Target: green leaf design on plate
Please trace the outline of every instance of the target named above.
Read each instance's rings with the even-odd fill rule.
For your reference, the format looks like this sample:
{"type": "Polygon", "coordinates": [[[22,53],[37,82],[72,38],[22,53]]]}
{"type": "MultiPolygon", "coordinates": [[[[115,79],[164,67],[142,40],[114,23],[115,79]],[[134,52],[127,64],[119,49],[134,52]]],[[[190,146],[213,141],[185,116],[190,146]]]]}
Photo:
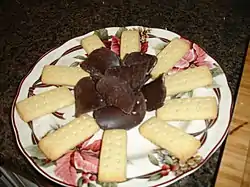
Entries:
{"type": "MultiPolygon", "coordinates": [[[[61,125],[57,124],[53,125],[50,125],[51,129],[46,132],[41,138],[43,138],[47,136],[48,134],[52,133],[58,129],[61,128],[61,125]]],[[[61,119],[63,118],[58,117],[61,119]]],[[[53,112],[52,114],[54,115],[53,112]]]]}
{"type": "Polygon", "coordinates": [[[208,88],[220,88],[222,86],[218,84],[217,83],[214,79],[212,83],[212,84],[205,87],[208,88]]]}
{"type": "Polygon", "coordinates": [[[95,34],[102,40],[108,40],[109,38],[107,29],[101,29],[94,31],[94,35],[95,34]]]}
{"type": "Polygon", "coordinates": [[[155,181],[160,179],[161,177],[162,179],[162,175],[160,173],[156,173],[152,175],[151,175],[149,179],[147,180],[151,181],[155,181]]]}
{"type": "Polygon", "coordinates": [[[124,27],[120,27],[117,31],[115,35],[116,37],[121,38],[122,32],[128,30],[128,29],[124,27]]]}
{"type": "Polygon", "coordinates": [[[157,44],[154,48],[156,55],[160,53],[158,52],[160,52],[164,49],[167,44],[168,43],[161,43],[157,44]]]}
{"type": "Polygon", "coordinates": [[[25,148],[25,150],[29,153],[31,157],[34,157],[38,159],[46,159],[46,157],[41,151],[37,145],[31,145],[25,148]]]}
{"type": "Polygon", "coordinates": [[[214,63],[213,62],[213,66],[218,67],[219,67],[219,65],[214,63]]]}
{"type": "Polygon", "coordinates": [[[155,156],[151,153],[148,154],[149,161],[153,164],[157,166],[159,166],[159,162],[155,156]]]}
{"type": "Polygon", "coordinates": [[[96,187],[96,185],[92,183],[88,183],[88,187],[96,187]]]}
{"type": "Polygon", "coordinates": [[[97,181],[95,182],[103,187],[117,187],[117,183],[110,183],[97,181]]]}
{"type": "Polygon", "coordinates": [[[74,62],[69,66],[72,67],[76,67],[82,62],[76,62],[78,61],[74,62]]]}
{"type": "Polygon", "coordinates": [[[77,187],[82,187],[83,185],[83,177],[80,177],[77,182],[77,187]]]}
{"type": "Polygon", "coordinates": [[[178,94],[171,96],[171,99],[179,99],[186,95],[190,98],[193,97],[193,90],[190,90],[192,91],[178,93],[178,94]]]}
{"type": "Polygon", "coordinates": [[[127,160],[127,164],[129,164],[133,165],[133,162],[131,160],[127,160]]]}
{"type": "Polygon", "coordinates": [[[87,59],[86,57],[79,55],[74,57],[76,59],[83,60],[83,61],[87,59]]]}
{"type": "Polygon", "coordinates": [[[164,163],[169,165],[173,165],[173,161],[171,157],[167,155],[165,155],[164,159],[164,163]]]}
{"type": "Polygon", "coordinates": [[[97,180],[96,183],[97,184],[101,185],[103,183],[97,180]]]}
{"type": "Polygon", "coordinates": [[[181,93],[171,96],[171,99],[178,99],[185,95],[185,92],[181,92],[181,93]]]}
{"type": "Polygon", "coordinates": [[[193,90],[192,90],[188,92],[187,93],[187,94],[190,99],[193,95],[193,90]]]}
{"type": "Polygon", "coordinates": [[[49,161],[46,159],[39,159],[35,157],[32,157],[32,158],[36,163],[37,165],[47,168],[53,165],[55,165],[55,162],[53,161],[49,161]]]}
{"type": "MultiPolygon", "coordinates": [[[[80,169],[76,169],[77,174],[78,173],[82,173],[84,171],[80,169]]],[[[73,150],[76,150],[76,148],[73,148],[73,150]]]]}
{"type": "Polygon", "coordinates": [[[220,67],[216,67],[210,70],[213,77],[215,77],[219,75],[223,74],[223,72],[221,68],[220,67]]]}

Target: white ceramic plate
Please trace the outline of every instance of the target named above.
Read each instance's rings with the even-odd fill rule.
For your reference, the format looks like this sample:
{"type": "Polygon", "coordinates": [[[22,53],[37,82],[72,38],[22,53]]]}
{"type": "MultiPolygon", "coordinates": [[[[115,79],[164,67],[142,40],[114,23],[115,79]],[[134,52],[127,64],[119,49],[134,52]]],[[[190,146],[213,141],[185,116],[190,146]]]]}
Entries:
{"type": "MultiPolygon", "coordinates": [[[[118,54],[119,52],[119,40],[121,32],[125,28],[114,27],[97,30],[73,39],[67,42],[61,46],[48,52],[42,56],[34,67],[22,81],[19,88],[12,107],[11,118],[18,146],[22,152],[36,170],[49,179],[64,186],[111,186],[128,187],[135,186],[139,187],[154,186],[166,186],[194,172],[205,163],[221,144],[227,135],[230,117],[231,107],[231,95],[225,75],[216,61],[209,56],[197,45],[190,42],[190,52],[169,72],[172,73],[188,68],[205,65],[210,68],[213,76],[214,84],[209,87],[196,89],[187,93],[180,94],[176,97],[214,96],[217,98],[219,111],[217,119],[208,121],[201,120],[185,122],[171,122],[172,125],[182,128],[187,132],[195,134],[202,144],[197,155],[192,158],[185,164],[180,164],[178,160],[172,156],[165,150],[159,149],[141,136],[138,131],[138,126],[128,131],[128,156],[127,173],[128,181],[121,183],[113,183],[105,184],[96,182],[102,131],[100,131],[89,140],[84,142],[75,149],[66,154],[55,162],[51,162],[46,159],[37,146],[37,141],[47,133],[65,124],[73,119],[74,111],[74,106],[67,107],[56,112],[42,117],[33,121],[28,124],[21,120],[16,110],[15,106],[17,102],[40,92],[54,88],[54,86],[45,85],[41,83],[40,78],[43,67],[48,64],[59,65],[76,66],[87,57],[86,53],[80,45],[81,39],[92,34],[98,34],[106,46],[118,54]]],[[[141,35],[142,51],[151,54],[155,55],[167,45],[168,41],[180,36],[172,32],[161,29],[132,26],[125,29],[136,29],[140,31],[141,35]]],[[[155,111],[146,113],[144,121],[150,117],[155,115],[155,111]]]]}

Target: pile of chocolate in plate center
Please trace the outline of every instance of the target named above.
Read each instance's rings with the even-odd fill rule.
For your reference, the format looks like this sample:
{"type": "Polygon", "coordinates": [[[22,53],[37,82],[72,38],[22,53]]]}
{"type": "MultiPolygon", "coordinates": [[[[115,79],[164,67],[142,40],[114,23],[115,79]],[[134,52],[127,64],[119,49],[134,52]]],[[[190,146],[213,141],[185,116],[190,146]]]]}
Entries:
{"type": "Polygon", "coordinates": [[[158,109],[163,105],[166,95],[166,89],[164,85],[164,76],[163,74],[154,80],[150,82],[150,73],[157,62],[157,57],[155,56],[139,52],[134,52],[126,55],[122,61],[114,52],[106,48],[99,48],[90,53],[87,59],[81,63],[81,68],[89,73],[91,77],[84,77],[77,83],[74,89],[76,104],[75,116],[77,117],[85,113],[93,111],[93,117],[102,129],[130,129],[138,125],[144,118],[146,111],[150,111],[158,109]]]}

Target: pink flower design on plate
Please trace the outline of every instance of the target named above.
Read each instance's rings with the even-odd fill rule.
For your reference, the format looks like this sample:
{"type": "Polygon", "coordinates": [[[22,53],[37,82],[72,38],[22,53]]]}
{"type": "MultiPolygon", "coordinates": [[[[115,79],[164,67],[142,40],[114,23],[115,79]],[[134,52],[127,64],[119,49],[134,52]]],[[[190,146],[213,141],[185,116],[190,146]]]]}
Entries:
{"type": "Polygon", "coordinates": [[[176,68],[184,69],[189,67],[191,63],[197,59],[197,55],[194,50],[195,49],[190,49],[180,61],[176,63],[178,64],[175,65],[176,68]]]}
{"type": "Polygon", "coordinates": [[[120,39],[118,37],[114,36],[112,36],[111,41],[111,50],[117,54],[118,56],[120,53],[120,39]]]}
{"type": "Polygon", "coordinates": [[[211,57],[210,58],[207,54],[203,49],[196,44],[194,42],[193,47],[193,48],[195,52],[197,55],[197,57],[195,61],[194,62],[195,65],[198,66],[208,66],[209,68],[213,68],[213,65],[214,61],[211,57]]]}
{"type": "Polygon", "coordinates": [[[66,183],[70,184],[71,185],[76,185],[77,181],[77,173],[82,173],[82,174],[86,180],[86,181],[90,181],[86,179],[93,179],[98,170],[99,155],[101,146],[101,140],[95,140],[93,143],[89,144],[89,139],[84,142],[78,145],[74,151],[73,150],[67,153],[59,159],[56,162],[55,175],[60,178],[66,183]]]}
{"type": "Polygon", "coordinates": [[[190,44],[190,49],[180,61],[178,62],[177,63],[171,71],[171,73],[183,70],[188,68],[193,65],[196,66],[208,66],[209,68],[213,68],[213,66],[214,60],[210,57],[209,57],[205,51],[196,44],[191,42],[190,41],[186,39],[181,37],[182,40],[184,40],[190,44]]]}
{"type": "Polygon", "coordinates": [[[193,62],[197,57],[196,53],[195,52],[192,47],[193,43],[188,40],[182,37],[179,39],[181,39],[185,41],[189,44],[190,48],[189,50],[182,59],[178,62],[177,63],[174,67],[174,69],[178,69],[176,70],[181,69],[179,70],[185,69],[189,67],[191,62],[193,62]]]}
{"type": "Polygon", "coordinates": [[[63,181],[71,185],[75,185],[76,181],[77,175],[76,169],[74,167],[71,162],[71,159],[73,152],[72,150],[71,152],[69,152],[62,157],[56,161],[56,164],[55,175],[60,178],[64,180],[63,181]]]}
{"type": "Polygon", "coordinates": [[[144,42],[142,43],[141,44],[141,51],[142,53],[146,53],[148,49],[148,42],[144,42]]]}

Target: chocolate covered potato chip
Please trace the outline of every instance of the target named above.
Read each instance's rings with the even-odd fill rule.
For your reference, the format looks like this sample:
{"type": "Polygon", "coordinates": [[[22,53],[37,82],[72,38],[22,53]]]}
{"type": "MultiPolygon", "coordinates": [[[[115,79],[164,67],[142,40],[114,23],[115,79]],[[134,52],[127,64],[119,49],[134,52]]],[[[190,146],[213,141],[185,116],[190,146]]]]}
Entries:
{"type": "Polygon", "coordinates": [[[127,82],[133,90],[139,90],[143,85],[147,79],[147,66],[146,66],[143,64],[133,64],[135,65],[127,66],[112,67],[106,70],[108,71],[105,72],[105,76],[114,76],[122,80],[127,82]]]}
{"type": "Polygon", "coordinates": [[[104,74],[106,70],[107,69],[111,67],[118,66],[120,66],[120,60],[118,56],[112,51],[106,48],[102,47],[102,48],[97,49],[90,53],[90,54],[87,59],[83,62],[80,64],[81,68],[91,74],[91,75],[104,74]]]}
{"type": "Polygon", "coordinates": [[[96,89],[101,95],[104,99],[105,101],[108,106],[114,106],[120,109],[124,112],[129,114],[132,112],[135,101],[135,96],[133,91],[129,84],[125,81],[118,78],[114,76],[105,76],[99,80],[96,85],[96,89]]]}
{"type": "Polygon", "coordinates": [[[95,82],[90,78],[92,77],[85,77],[78,81],[78,82],[74,88],[75,102],[75,116],[78,117],[82,114],[86,113],[91,111],[105,106],[105,103],[100,94],[96,91],[95,86],[95,82]]]}
{"type": "Polygon", "coordinates": [[[124,129],[128,130],[138,125],[144,118],[146,111],[146,105],[144,97],[142,93],[138,93],[136,96],[136,101],[132,111],[131,114],[127,114],[120,110],[119,108],[111,106],[104,107],[94,111],[93,115],[96,120],[96,121],[100,127],[104,130],[109,129],[124,129]]]}
{"type": "Polygon", "coordinates": [[[124,66],[129,66],[137,64],[144,64],[144,66],[147,66],[147,73],[150,74],[150,73],[156,64],[157,62],[157,57],[153,55],[148,54],[139,52],[133,52],[131,53],[126,55],[121,64],[124,66]]]}
{"type": "Polygon", "coordinates": [[[161,74],[160,76],[153,81],[143,86],[141,90],[146,100],[147,110],[148,111],[149,111],[155,110],[163,106],[166,96],[166,88],[164,84],[164,74],[161,74]]]}

